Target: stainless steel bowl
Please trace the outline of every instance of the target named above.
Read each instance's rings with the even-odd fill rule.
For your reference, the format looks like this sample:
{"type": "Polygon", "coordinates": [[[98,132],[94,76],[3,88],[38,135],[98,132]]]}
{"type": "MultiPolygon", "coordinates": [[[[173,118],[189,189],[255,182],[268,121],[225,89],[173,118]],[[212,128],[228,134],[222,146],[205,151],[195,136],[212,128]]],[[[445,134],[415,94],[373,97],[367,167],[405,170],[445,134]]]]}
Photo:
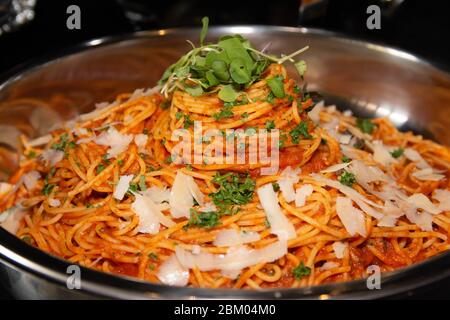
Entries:
{"type": "MultiPolygon", "coordinates": [[[[93,40],[56,56],[33,62],[6,75],[0,86],[0,178],[5,177],[12,172],[17,164],[17,133],[23,132],[31,136],[41,135],[56,122],[92,108],[94,103],[110,99],[120,92],[131,91],[135,88],[153,86],[166,67],[190,47],[186,39],[196,40],[199,34],[199,29],[174,29],[137,33],[122,37],[93,40]]],[[[270,42],[271,52],[291,52],[307,44],[311,48],[302,56],[308,63],[307,79],[310,87],[323,93],[326,99],[344,109],[351,108],[356,114],[368,116],[387,116],[402,129],[411,129],[446,145],[450,145],[450,76],[415,56],[392,48],[354,40],[323,31],[299,28],[248,26],[210,28],[209,39],[214,41],[219,35],[239,33],[249,38],[256,47],[262,47],[270,42]]],[[[261,291],[182,288],[153,284],[126,277],[120,277],[81,268],[81,289],[67,289],[68,263],[29,246],[0,228],[0,279],[14,296],[22,298],[85,298],[89,297],[108,298],[215,298],[373,298],[391,296],[434,283],[450,275],[450,253],[442,254],[415,265],[382,275],[381,290],[368,290],[365,280],[295,289],[277,289],[261,291]]]]}

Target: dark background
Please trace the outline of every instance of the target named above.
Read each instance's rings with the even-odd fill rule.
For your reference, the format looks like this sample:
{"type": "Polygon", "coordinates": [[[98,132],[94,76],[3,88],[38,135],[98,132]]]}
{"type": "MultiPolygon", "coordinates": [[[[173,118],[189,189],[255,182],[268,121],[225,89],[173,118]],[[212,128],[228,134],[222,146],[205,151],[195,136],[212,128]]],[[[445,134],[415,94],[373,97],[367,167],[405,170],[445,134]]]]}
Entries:
{"type": "MultiPolygon", "coordinates": [[[[95,0],[37,0],[34,20],[12,32],[0,35],[0,74],[28,60],[52,53],[92,38],[129,33],[138,30],[157,29],[184,26],[198,26],[202,17],[206,15],[210,17],[210,23],[214,25],[241,24],[251,24],[297,26],[320,28],[342,33],[349,36],[401,48],[430,61],[441,68],[450,71],[450,12],[446,1],[392,0],[388,1],[344,0],[278,0],[269,2],[250,0],[228,0],[224,1],[200,0],[95,0]],[[382,9],[381,30],[366,29],[367,7],[372,4],[378,4],[382,9]],[[81,30],[70,30],[66,29],[67,6],[77,4],[81,10],[81,30]]],[[[450,298],[450,278],[424,290],[410,293],[402,298],[450,298]]],[[[6,9],[12,0],[0,0],[0,25],[6,9]]],[[[7,292],[0,287],[0,298],[10,298],[7,292]]]]}

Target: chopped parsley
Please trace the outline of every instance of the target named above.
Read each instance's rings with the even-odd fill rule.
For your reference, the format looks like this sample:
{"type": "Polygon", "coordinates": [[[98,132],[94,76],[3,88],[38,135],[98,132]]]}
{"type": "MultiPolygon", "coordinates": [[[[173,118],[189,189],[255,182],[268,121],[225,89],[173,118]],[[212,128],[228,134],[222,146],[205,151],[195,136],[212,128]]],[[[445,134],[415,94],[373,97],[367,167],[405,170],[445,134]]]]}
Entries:
{"type": "Polygon", "coordinates": [[[291,139],[294,144],[298,144],[299,143],[300,135],[301,135],[307,139],[311,139],[313,137],[309,134],[308,130],[308,126],[306,122],[302,121],[294,128],[294,129],[289,132],[291,139]]]}
{"type": "Polygon", "coordinates": [[[27,154],[27,158],[31,159],[36,157],[36,152],[35,151],[31,151],[27,154]]]}
{"type": "Polygon", "coordinates": [[[215,120],[219,120],[228,118],[232,118],[234,115],[233,111],[231,110],[232,108],[232,106],[228,106],[224,105],[220,112],[212,114],[215,120]]]}
{"type": "Polygon", "coordinates": [[[298,266],[292,269],[292,273],[296,280],[301,280],[302,278],[311,274],[311,269],[308,267],[304,265],[303,260],[298,266]]]}
{"type": "Polygon", "coordinates": [[[156,253],[152,252],[148,254],[148,256],[151,260],[155,261],[158,260],[158,255],[156,253]]]}
{"type": "Polygon", "coordinates": [[[280,190],[280,187],[278,183],[276,182],[272,182],[272,186],[274,191],[277,192],[280,190]]]}
{"type": "Polygon", "coordinates": [[[404,149],[403,148],[399,148],[394,150],[391,152],[392,157],[397,158],[398,158],[402,156],[404,152],[404,149]]]}
{"type": "Polygon", "coordinates": [[[99,174],[105,169],[105,168],[104,164],[99,164],[96,169],[96,173],[99,174]]]}
{"type": "Polygon", "coordinates": [[[191,208],[190,211],[190,218],[187,225],[186,224],[186,228],[193,227],[197,227],[210,228],[218,226],[220,224],[220,220],[221,214],[217,211],[199,212],[193,208],[191,208]]]}
{"type": "Polygon", "coordinates": [[[213,182],[220,185],[220,187],[218,191],[209,195],[215,205],[219,207],[225,214],[231,214],[235,213],[233,206],[238,205],[243,205],[249,203],[253,198],[255,187],[255,183],[248,175],[244,177],[230,172],[223,175],[216,173],[213,179],[213,182]]]}
{"type": "Polygon", "coordinates": [[[352,173],[348,172],[344,172],[339,178],[340,183],[347,186],[352,187],[352,186],[356,181],[355,175],[352,173]]]}
{"type": "Polygon", "coordinates": [[[272,120],[268,120],[267,122],[266,120],[265,127],[268,131],[274,130],[272,129],[275,129],[275,122],[272,120]]]}
{"type": "Polygon", "coordinates": [[[343,156],[342,158],[342,162],[345,163],[347,163],[351,161],[351,159],[346,156],[343,156]]]}
{"type": "Polygon", "coordinates": [[[375,127],[375,124],[372,123],[370,119],[366,119],[358,118],[356,122],[357,127],[363,132],[371,135],[375,127]]]}

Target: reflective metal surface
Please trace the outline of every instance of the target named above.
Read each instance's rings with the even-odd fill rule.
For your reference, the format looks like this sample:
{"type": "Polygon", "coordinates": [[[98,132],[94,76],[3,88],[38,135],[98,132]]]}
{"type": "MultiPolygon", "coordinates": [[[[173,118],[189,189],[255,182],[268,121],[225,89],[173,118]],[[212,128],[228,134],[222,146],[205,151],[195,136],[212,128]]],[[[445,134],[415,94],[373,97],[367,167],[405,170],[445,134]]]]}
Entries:
{"type": "MultiPolygon", "coordinates": [[[[0,85],[0,179],[6,178],[17,165],[18,136],[21,132],[33,137],[43,134],[57,122],[93,108],[94,103],[111,99],[120,92],[132,91],[136,88],[153,86],[165,68],[190,47],[185,39],[196,40],[199,34],[199,29],[176,29],[139,33],[119,38],[94,40],[58,56],[34,62],[5,76],[0,85]]],[[[351,108],[356,114],[368,116],[387,116],[402,129],[411,129],[444,144],[450,145],[450,76],[416,57],[399,50],[344,38],[322,31],[279,27],[238,26],[211,28],[209,34],[210,41],[223,34],[236,33],[244,34],[260,49],[270,42],[270,51],[278,53],[291,52],[306,45],[311,47],[302,57],[308,64],[307,80],[310,89],[321,91],[329,102],[338,104],[341,109],[351,108]]],[[[450,277],[450,254],[446,253],[414,266],[382,275],[382,290],[368,290],[364,280],[298,289],[276,289],[259,292],[240,290],[212,290],[192,288],[177,288],[147,283],[129,278],[113,276],[81,268],[81,290],[67,290],[67,263],[26,245],[0,228],[0,279],[17,297],[36,298],[67,298],[92,297],[123,298],[312,298],[374,298],[394,295],[450,277]]]]}

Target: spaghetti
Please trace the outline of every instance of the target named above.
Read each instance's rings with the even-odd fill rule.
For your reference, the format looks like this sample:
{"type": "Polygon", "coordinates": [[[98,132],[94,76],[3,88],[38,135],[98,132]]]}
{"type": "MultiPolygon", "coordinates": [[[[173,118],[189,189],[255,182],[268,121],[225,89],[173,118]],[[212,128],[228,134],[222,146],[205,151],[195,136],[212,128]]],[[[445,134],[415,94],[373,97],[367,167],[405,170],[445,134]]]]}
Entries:
{"type": "MultiPolygon", "coordinates": [[[[1,203],[3,227],[37,248],[83,266],[115,274],[132,276],[151,282],[213,288],[242,288],[299,287],[357,279],[368,276],[368,266],[375,266],[384,272],[407,266],[450,249],[450,212],[449,201],[450,149],[411,133],[401,133],[385,118],[371,120],[359,119],[313,100],[307,91],[299,88],[280,63],[267,64],[258,79],[245,88],[233,104],[223,102],[217,90],[194,96],[179,83],[169,92],[159,93],[160,88],[119,95],[113,103],[103,105],[46,136],[32,141],[22,138],[24,149],[19,169],[2,188],[1,203]],[[184,163],[177,163],[171,158],[177,142],[172,133],[181,128],[193,134],[195,120],[203,124],[202,130],[217,129],[226,136],[226,129],[263,129],[279,133],[279,169],[274,175],[260,175],[265,164],[192,162],[196,150],[192,150],[184,163]],[[268,84],[273,78],[282,79],[283,97],[274,96],[274,87],[268,84]]],[[[204,140],[201,145],[206,146],[215,142],[204,140]]]]}

